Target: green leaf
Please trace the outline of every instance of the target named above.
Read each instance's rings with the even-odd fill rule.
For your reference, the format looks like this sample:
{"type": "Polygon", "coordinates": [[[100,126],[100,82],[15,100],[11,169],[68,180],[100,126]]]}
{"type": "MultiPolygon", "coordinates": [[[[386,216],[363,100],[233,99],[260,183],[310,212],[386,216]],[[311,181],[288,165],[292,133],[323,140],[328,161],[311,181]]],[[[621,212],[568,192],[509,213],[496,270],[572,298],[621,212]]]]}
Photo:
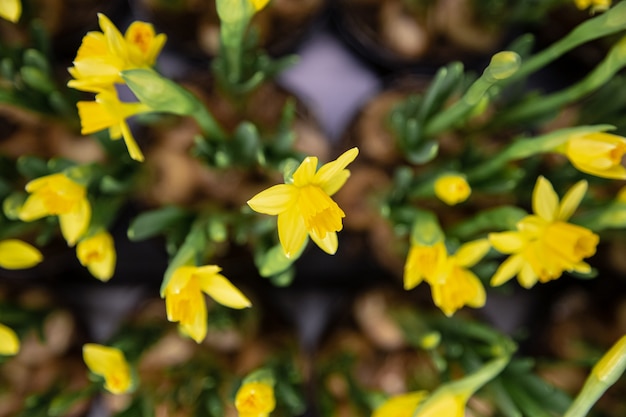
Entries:
{"type": "Polygon", "coordinates": [[[187,212],[182,208],[174,206],[168,206],[163,208],[142,213],[133,220],[128,228],[127,235],[131,241],[139,241],[147,239],[157,235],[163,232],[168,228],[187,217],[187,212]]]}
{"type": "Polygon", "coordinates": [[[2,206],[3,206],[3,211],[6,217],[11,220],[19,220],[19,212],[22,206],[27,198],[27,194],[22,192],[14,192],[4,199],[2,206]]]}
{"type": "Polygon", "coordinates": [[[55,91],[56,87],[49,77],[39,69],[34,67],[29,66],[25,66],[20,69],[20,74],[25,84],[35,90],[40,92],[44,94],[49,94],[55,91]]]}
{"type": "Polygon", "coordinates": [[[50,172],[48,165],[44,159],[33,156],[25,156],[18,157],[17,164],[17,168],[19,173],[28,179],[33,179],[45,176],[51,173],[50,172]]]}
{"type": "Polygon", "coordinates": [[[66,415],[74,405],[94,395],[91,389],[88,388],[80,391],[68,392],[64,392],[54,397],[50,404],[48,411],[50,417],[60,417],[66,415]]]}
{"type": "Polygon", "coordinates": [[[272,247],[260,257],[260,261],[257,263],[259,272],[262,277],[271,277],[281,273],[289,268],[297,257],[293,258],[287,258],[284,254],[283,247],[279,244],[272,247]]]}

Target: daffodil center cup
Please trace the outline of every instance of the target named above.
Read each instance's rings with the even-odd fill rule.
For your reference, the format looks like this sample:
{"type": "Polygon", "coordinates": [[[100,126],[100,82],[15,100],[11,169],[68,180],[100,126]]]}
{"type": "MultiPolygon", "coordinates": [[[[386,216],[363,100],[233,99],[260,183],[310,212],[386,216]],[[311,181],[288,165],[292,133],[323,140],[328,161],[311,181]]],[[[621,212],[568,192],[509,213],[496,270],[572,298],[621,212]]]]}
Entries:
{"type": "Polygon", "coordinates": [[[337,204],[317,185],[307,185],[299,188],[299,194],[297,203],[300,212],[304,220],[307,230],[313,233],[317,236],[322,239],[326,237],[327,233],[340,231],[343,227],[342,220],[346,215],[337,204]]]}

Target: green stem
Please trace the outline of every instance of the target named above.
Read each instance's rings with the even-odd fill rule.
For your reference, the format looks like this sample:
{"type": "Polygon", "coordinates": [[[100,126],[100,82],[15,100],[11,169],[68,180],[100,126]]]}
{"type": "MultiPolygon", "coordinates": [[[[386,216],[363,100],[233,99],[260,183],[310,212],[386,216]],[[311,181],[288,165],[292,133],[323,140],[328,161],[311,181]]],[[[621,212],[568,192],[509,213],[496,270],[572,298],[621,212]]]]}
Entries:
{"type": "Polygon", "coordinates": [[[202,103],[198,103],[196,110],[192,114],[192,115],[200,127],[204,136],[209,139],[223,142],[227,140],[227,135],[214,117],[202,103]]]}

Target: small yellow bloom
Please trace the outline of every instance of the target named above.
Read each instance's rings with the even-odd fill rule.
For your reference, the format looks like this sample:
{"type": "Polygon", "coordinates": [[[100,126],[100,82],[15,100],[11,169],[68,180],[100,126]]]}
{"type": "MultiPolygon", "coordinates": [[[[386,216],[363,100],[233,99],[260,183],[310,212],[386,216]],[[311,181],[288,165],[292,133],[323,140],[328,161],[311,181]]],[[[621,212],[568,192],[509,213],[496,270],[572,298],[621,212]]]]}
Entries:
{"type": "Polygon", "coordinates": [[[448,316],[452,315],[459,309],[466,305],[475,308],[484,306],[486,299],[486,293],[481,281],[475,274],[468,269],[481,260],[491,247],[487,239],[481,239],[463,244],[454,255],[449,255],[438,277],[434,280],[429,282],[434,303],[448,316]]]}
{"type": "Polygon", "coordinates": [[[439,241],[433,245],[427,245],[416,243],[411,246],[404,268],[404,289],[409,290],[416,287],[425,279],[429,282],[434,282],[439,274],[445,263],[447,256],[447,251],[443,241],[439,241]]]}
{"type": "Polygon", "coordinates": [[[585,173],[605,178],[618,179],[626,179],[626,167],[623,166],[622,161],[623,157],[626,152],[626,138],[602,132],[597,132],[588,134],[575,136],[568,140],[565,144],[563,152],[577,169],[585,173]]]}
{"type": "Polygon", "coordinates": [[[191,266],[182,266],[175,270],[166,287],[164,292],[168,320],[172,322],[179,322],[180,328],[199,344],[205,337],[207,332],[207,310],[204,292],[219,303],[232,308],[239,309],[249,307],[251,303],[229,280],[219,273],[221,269],[213,264],[199,267],[191,266]]]}
{"type": "Polygon", "coordinates": [[[581,10],[585,10],[591,8],[592,13],[598,12],[602,12],[607,10],[611,7],[612,0],[573,0],[577,8],[581,10]]]}
{"type": "Polygon", "coordinates": [[[26,190],[30,195],[19,211],[19,218],[23,221],[30,222],[48,216],[54,215],[58,216],[62,234],[70,246],[74,245],[77,241],[87,230],[91,217],[91,206],[86,197],[86,191],[85,187],[75,182],[62,173],[57,173],[32,180],[26,186],[26,190]]]}
{"type": "Polygon", "coordinates": [[[239,389],[235,398],[235,406],[238,412],[239,417],[267,417],[274,409],[276,404],[273,387],[270,384],[260,381],[245,382],[239,389]]]}
{"type": "Polygon", "coordinates": [[[11,269],[19,269],[30,268],[40,263],[43,259],[41,252],[36,248],[29,244],[20,240],[14,239],[8,239],[6,240],[0,241],[0,268],[11,269]]]}
{"type": "Polygon", "coordinates": [[[0,17],[15,23],[19,20],[20,16],[21,16],[22,10],[21,0],[0,0],[0,17]]]}
{"type": "Polygon", "coordinates": [[[107,231],[103,230],[98,233],[79,242],[76,249],[77,256],[81,264],[86,267],[94,277],[102,281],[108,281],[113,275],[116,263],[116,253],[113,239],[107,231]]]}
{"type": "Polygon", "coordinates": [[[531,288],[537,281],[544,282],[559,278],[564,271],[590,272],[591,267],[582,260],[593,255],[600,238],[588,229],[567,222],[578,206],[587,189],[587,181],[581,181],[574,185],[566,194],[561,203],[549,180],[539,176],[533,192],[533,210],[535,214],[527,216],[517,223],[517,231],[512,231],[489,234],[489,240],[495,249],[506,254],[512,254],[500,266],[492,278],[491,285],[496,286],[500,285],[517,275],[518,282],[525,288],[531,288]]]}
{"type": "Polygon", "coordinates": [[[78,110],[81,122],[81,134],[90,134],[105,129],[109,129],[109,133],[112,140],[118,140],[123,137],[131,158],[140,162],[144,160],[144,156],[136,142],[128,125],[126,119],[141,113],[145,113],[151,110],[147,105],[138,102],[130,103],[121,102],[114,91],[102,91],[96,95],[95,101],[91,102],[81,101],[77,103],[78,110]]]}
{"type": "Polygon", "coordinates": [[[114,394],[121,394],[129,391],[132,386],[132,380],[129,366],[122,351],[116,348],[90,343],[83,345],[83,359],[91,372],[104,378],[105,382],[104,388],[114,394]]]}
{"type": "Polygon", "coordinates": [[[74,61],[74,66],[68,69],[74,79],[68,82],[68,86],[84,91],[99,92],[105,89],[110,89],[116,83],[123,84],[123,79],[119,76],[120,71],[139,68],[148,68],[154,65],[158,56],[166,41],[166,37],[163,33],[156,36],[152,24],[136,21],[131,24],[123,36],[115,25],[103,14],[98,14],[100,28],[102,32],[89,32],[83,39],[74,61]]]}
{"type": "Polygon", "coordinates": [[[446,204],[452,206],[467,200],[471,193],[471,189],[465,178],[463,176],[456,174],[444,174],[436,179],[434,186],[435,195],[446,204]]]}
{"type": "Polygon", "coordinates": [[[318,162],[317,157],[308,157],[302,162],[293,175],[293,183],[276,185],[258,194],[248,201],[248,205],[254,210],[260,213],[278,216],[278,236],[286,257],[291,257],[298,253],[306,243],[308,235],[321,249],[330,254],[334,254],[338,246],[337,232],[343,229],[342,219],[346,215],[331,197],[335,193],[344,185],[350,175],[350,171],[344,168],[355,159],[358,153],[358,148],[352,148],[344,153],[336,160],[326,164],[316,171],[318,162]]]}
{"type": "Polygon", "coordinates": [[[0,355],[6,355],[4,356],[14,355],[18,353],[20,349],[20,343],[19,339],[16,334],[12,329],[1,323],[0,324],[0,355]]]}
{"type": "Polygon", "coordinates": [[[373,412],[372,417],[414,417],[414,411],[421,402],[425,399],[427,392],[425,391],[419,391],[398,395],[390,398],[373,412]]]}

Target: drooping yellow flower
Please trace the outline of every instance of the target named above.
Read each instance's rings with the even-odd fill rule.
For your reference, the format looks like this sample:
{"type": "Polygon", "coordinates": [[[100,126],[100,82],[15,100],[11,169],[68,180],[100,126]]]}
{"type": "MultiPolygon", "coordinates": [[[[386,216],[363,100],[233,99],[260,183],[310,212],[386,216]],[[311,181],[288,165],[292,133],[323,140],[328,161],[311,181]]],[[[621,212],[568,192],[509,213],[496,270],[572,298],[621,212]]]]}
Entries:
{"type": "Polygon", "coordinates": [[[207,331],[207,309],[204,294],[208,295],[220,304],[237,309],[250,307],[251,303],[229,280],[219,273],[222,269],[215,265],[206,265],[201,267],[189,266],[183,266],[176,269],[166,286],[164,293],[168,320],[172,322],[178,322],[181,329],[199,344],[205,338],[207,331]]]}
{"type": "Polygon", "coordinates": [[[11,269],[21,269],[30,268],[38,264],[43,260],[43,256],[38,249],[27,243],[17,239],[8,239],[0,241],[0,268],[11,269]]]}
{"type": "Polygon", "coordinates": [[[84,361],[91,372],[104,378],[105,382],[104,388],[114,394],[122,394],[128,392],[132,386],[132,380],[129,365],[122,351],[116,348],[92,343],[83,345],[83,357],[84,361]]]}
{"type": "Polygon", "coordinates": [[[452,206],[465,201],[471,195],[471,189],[464,176],[456,174],[446,174],[437,178],[434,184],[435,195],[446,204],[452,206]]]}
{"type": "Polygon", "coordinates": [[[581,10],[585,10],[591,8],[592,13],[598,12],[602,12],[607,10],[611,7],[612,0],[573,0],[577,8],[581,10]]]}
{"type": "Polygon", "coordinates": [[[309,235],[321,249],[330,254],[334,254],[338,246],[337,232],[343,229],[342,219],[346,215],[331,197],[335,193],[344,185],[350,175],[350,171],[344,168],[355,159],[358,153],[358,148],[352,148],[344,153],[336,160],[325,164],[316,172],[318,161],[316,157],[307,157],[296,170],[293,175],[293,183],[276,185],[254,196],[248,203],[251,208],[260,213],[278,216],[278,233],[280,242],[285,254],[288,258],[293,256],[299,252],[305,244],[309,235]]]}
{"type": "Polygon", "coordinates": [[[100,28],[102,32],[89,32],[83,39],[74,61],[74,67],[68,69],[74,79],[68,82],[68,86],[84,91],[99,92],[105,89],[109,89],[116,83],[124,83],[119,73],[125,70],[151,67],[155,64],[156,60],[166,41],[166,36],[162,34],[156,35],[152,24],[136,21],[131,24],[123,36],[115,25],[103,14],[98,14],[100,28]]]}
{"type": "Polygon", "coordinates": [[[126,119],[141,113],[145,113],[151,110],[147,105],[137,102],[129,103],[121,102],[118,98],[116,92],[107,90],[97,94],[94,102],[81,101],[77,103],[78,110],[81,122],[81,134],[90,134],[108,128],[111,139],[118,140],[123,137],[125,143],[132,159],[139,161],[144,161],[144,156],[136,142],[128,125],[126,119]]]}
{"type": "Polygon", "coordinates": [[[20,349],[20,343],[19,339],[17,335],[12,329],[1,323],[0,324],[0,355],[6,355],[4,356],[14,355],[18,353],[20,349]]]}
{"type": "Polygon", "coordinates": [[[463,244],[455,254],[448,256],[445,263],[436,279],[429,282],[434,303],[448,316],[452,315],[459,309],[466,305],[475,308],[484,306],[486,299],[486,293],[481,281],[469,268],[479,262],[490,249],[489,240],[481,239],[463,244]]]}
{"type": "Polygon", "coordinates": [[[15,23],[19,20],[20,16],[21,16],[22,10],[21,0],[0,0],[0,17],[15,23]]]}
{"type": "Polygon", "coordinates": [[[516,275],[519,282],[524,288],[531,288],[537,281],[544,282],[559,278],[564,271],[589,272],[592,268],[582,260],[595,254],[599,237],[588,229],[567,222],[580,203],[587,189],[587,181],[581,181],[574,185],[566,194],[561,203],[549,180],[540,176],[533,191],[533,210],[535,214],[524,217],[517,225],[517,231],[512,231],[489,234],[489,240],[495,249],[510,256],[502,263],[492,278],[491,285],[496,286],[503,284],[516,275]]]}
{"type": "Polygon", "coordinates": [[[390,398],[380,406],[373,412],[372,417],[414,417],[414,411],[421,402],[425,399],[427,392],[425,391],[418,391],[405,394],[401,394],[390,398]]]}
{"type": "Polygon", "coordinates": [[[626,179],[626,168],[622,164],[623,157],[626,152],[626,138],[616,135],[610,134],[603,132],[596,132],[583,135],[578,135],[571,138],[565,143],[563,152],[577,169],[585,173],[605,178],[618,179],[626,179]]]}
{"type": "Polygon", "coordinates": [[[91,217],[91,206],[86,197],[86,190],[84,186],[72,180],[62,173],[57,173],[35,179],[26,184],[26,191],[30,193],[18,214],[20,219],[27,222],[32,221],[48,216],[54,215],[58,216],[62,234],[69,245],[73,246],[77,241],[87,230],[91,217]]]}
{"type": "Polygon", "coordinates": [[[239,417],[267,417],[274,409],[276,404],[273,386],[262,381],[245,382],[238,390],[235,399],[235,406],[238,412],[239,417]]]}
{"type": "Polygon", "coordinates": [[[89,272],[96,278],[105,282],[109,280],[113,275],[116,263],[116,253],[113,238],[106,230],[102,230],[94,235],[79,241],[76,250],[77,256],[81,264],[88,268],[89,272]]]}
{"type": "Polygon", "coordinates": [[[439,241],[433,245],[427,245],[416,243],[411,246],[404,268],[404,289],[409,290],[414,288],[421,283],[424,279],[430,282],[435,282],[443,267],[446,261],[447,255],[447,250],[443,241],[439,241]]]}

